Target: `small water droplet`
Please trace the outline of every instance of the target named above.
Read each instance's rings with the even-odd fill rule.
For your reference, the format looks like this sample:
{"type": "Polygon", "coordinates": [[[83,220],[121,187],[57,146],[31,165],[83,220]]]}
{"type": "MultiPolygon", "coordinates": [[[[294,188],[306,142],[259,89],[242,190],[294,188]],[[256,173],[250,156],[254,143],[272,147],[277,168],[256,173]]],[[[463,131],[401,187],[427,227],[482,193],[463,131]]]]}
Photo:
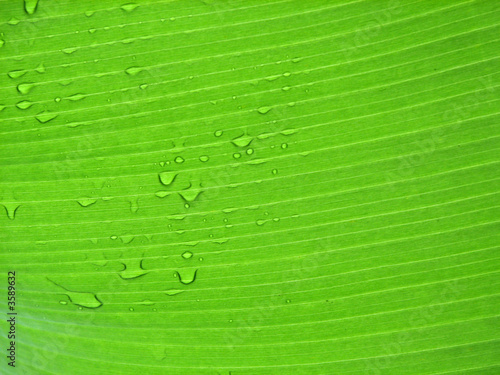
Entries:
{"type": "Polygon", "coordinates": [[[241,158],[241,154],[239,153],[234,153],[233,156],[233,158],[237,159],[241,158]]]}
{"type": "Polygon", "coordinates": [[[133,307],[129,308],[129,311],[133,312],[135,310],[132,308],[133,307]]]}
{"type": "Polygon", "coordinates": [[[38,0],[24,0],[24,9],[27,14],[32,15],[34,14],[37,8],[38,4],[38,0]]]}
{"type": "Polygon", "coordinates": [[[260,226],[264,225],[266,222],[266,220],[262,219],[258,219],[256,222],[257,225],[260,226]]]}
{"type": "Polygon", "coordinates": [[[66,98],[69,100],[72,101],[77,101],[81,100],[85,98],[85,95],[83,94],[75,94],[73,95],[72,95],[66,98]]]}
{"type": "Polygon", "coordinates": [[[248,154],[246,155],[251,155],[255,152],[254,151],[252,148],[248,148],[250,149],[247,149],[246,153],[248,154]]]}
{"type": "Polygon", "coordinates": [[[301,57],[298,57],[294,58],[291,60],[293,63],[297,63],[301,61],[302,59],[301,57]]]}
{"type": "Polygon", "coordinates": [[[130,67],[125,70],[125,73],[131,76],[134,76],[141,72],[143,69],[143,68],[135,66],[134,67],[130,67]]]}
{"type": "Polygon", "coordinates": [[[54,113],[47,111],[43,111],[36,115],[35,118],[41,123],[46,123],[56,118],[58,115],[54,113]]]}
{"type": "Polygon", "coordinates": [[[96,32],[96,29],[95,28],[91,28],[87,31],[91,34],[92,34],[96,32]]]}
{"type": "Polygon", "coordinates": [[[83,197],[81,198],[80,198],[76,201],[83,207],[87,207],[97,202],[97,198],[83,197]]]}
{"type": "Polygon", "coordinates": [[[289,86],[286,86],[282,87],[283,92],[284,91],[287,91],[291,89],[291,87],[289,86]]]}
{"type": "Polygon", "coordinates": [[[155,197],[156,196],[160,198],[163,198],[171,194],[169,193],[171,192],[165,191],[158,191],[155,193],[155,197]]]}
{"type": "Polygon", "coordinates": [[[147,306],[151,306],[155,304],[156,303],[150,300],[146,299],[144,300],[143,300],[137,303],[139,305],[147,306]]]}
{"type": "MultiPolygon", "coordinates": [[[[59,97],[57,97],[53,100],[58,103],[61,101],[61,98],[59,97]]],[[[70,127],[72,127],[71,125],[70,127]]]]}
{"type": "Polygon", "coordinates": [[[186,259],[190,259],[193,255],[193,253],[189,251],[185,251],[182,255],[183,258],[186,259]]]}
{"type": "Polygon", "coordinates": [[[145,90],[148,86],[148,84],[142,84],[138,87],[142,90],[145,90]]]}
{"type": "Polygon", "coordinates": [[[23,110],[30,108],[33,104],[32,102],[25,100],[16,104],[16,107],[23,110]]]}
{"type": "Polygon", "coordinates": [[[8,22],[9,25],[13,25],[14,26],[18,24],[19,24],[20,20],[16,19],[18,18],[12,17],[8,22]]]}
{"type": "Polygon", "coordinates": [[[207,162],[209,160],[209,156],[205,155],[203,155],[199,157],[199,160],[202,162],[207,162]]]}
{"type": "Polygon", "coordinates": [[[280,218],[279,217],[275,217],[274,219],[273,217],[273,221],[278,222],[280,221],[280,218]]]}
{"type": "Polygon", "coordinates": [[[299,131],[296,129],[288,129],[281,131],[281,134],[286,136],[294,134],[295,134],[299,131]]]}
{"type": "Polygon", "coordinates": [[[264,106],[257,109],[258,113],[262,114],[266,114],[273,108],[269,106],[264,106]]]}
{"type": "Polygon", "coordinates": [[[183,157],[179,156],[178,156],[173,160],[177,163],[180,164],[184,162],[185,161],[183,157]]]}
{"type": "Polygon", "coordinates": [[[173,296],[183,292],[183,290],[177,289],[168,289],[170,290],[166,290],[165,293],[166,294],[169,296],[173,296]]]}
{"type": "Polygon", "coordinates": [[[223,132],[222,130],[218,130],[214,132],[214,136],[217,137],[218,137],[222,136],[223,132]]]}
{"type": "Polygon", "coordinates": [[[41,74],[44,73],[45,73],[46,69],[43,63],[40,63],[36,69],[35,67],[35,71],[41,74]]]}
{"type": "Polygon", "coordinates": [[[135,236],[130,234],[120,235],[120,241],[121,239],[122,243],[127,244],[131,243],[135,238],[135,236]]]}
{"type": "Polygon", "coordinates": [[[115,240],[119,238],[118,237],[117,235],[111,235],[110,238],[111,240],[115,240]]]}
{"type": "Polygon", "coordinates": [[[59,303],[63,305],[66,305],[67,303],[67,301],[60,301],[59,303]]]}
{"type": "Polygon", "coordinates": [[[279,172],[278,171],[277,169],[273,169],[272,172],[273,175],[275,175],[279,172]]]}
{"type": "Polygon", "coordinates": [[[287,143],[283,143],[281,146],[282,149],[286,149],[288,146],[288,144],[287,143]]]}
{"type": "Polygon", "coordinates": [[[296,102],[291,102],[287,104],[289,107],[294,107],[296,104],[296,102]]]}
{"type": "Polygon", "coordinates": [[[162,184],[166,186],[172,184],[175,179],[177,175],[177,173],[172,171],[166,171],[159,173],[159,179],[162,184]]]}
{"type": "Polygon", "coordinates": [[[79,47],[69,47],[62,49],[62,52],[66,54],[71,54],[75,52],[78,48],[79,47]]]}
{"type": "Polygon", "coordinates": [[[85,11],[84,13],[87,17],[91,17],[95,12],[96,11],[85,11]]]}
{"type": "Polygon", "coordinates": [[[291,301],[292,300],[288,299],[287,298],[286,303],[291,303],[291,301]]]}
{"type": "Polygon", "coordinates": [[[139,207],[138,202],[139,202],[139,198],[138,197],[134,197],[129,199],[130,209],[130,210],[132,213],[136,213],[138,211],[139,207]]]}
{"type": "Polygon", "coordinates": [[[290,72],[286,72],[284,73],[283,74],[284,77],[288,77],[292,74],[290,72]]]}
{"type": "Polygon", "coordinates": [[[121,6],[121,9],[127,12],[130,12],[136,9],[139,5],[134,3],[128,3],[121,6]]]}

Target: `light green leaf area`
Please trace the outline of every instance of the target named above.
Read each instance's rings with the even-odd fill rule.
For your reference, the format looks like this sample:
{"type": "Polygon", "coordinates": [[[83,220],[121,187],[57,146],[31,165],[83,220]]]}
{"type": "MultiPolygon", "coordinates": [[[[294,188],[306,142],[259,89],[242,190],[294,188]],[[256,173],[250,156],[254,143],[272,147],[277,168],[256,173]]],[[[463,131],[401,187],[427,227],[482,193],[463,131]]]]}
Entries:
{"type": "Polygon", "coordinates": [[[107,374],[183,375],[500,374],[498,199],[500,9],[496,0],[469,1],[355,0],[336,1],[178,0],[132,1],[0,0],[0,322],[0,374],[54,375],[107,374]],[[15,311],[15,368],[9,366],[10,327],[8,311],[15,311]],[[16,273],[14,310],[8,310],[8,270],[16,273]]]}

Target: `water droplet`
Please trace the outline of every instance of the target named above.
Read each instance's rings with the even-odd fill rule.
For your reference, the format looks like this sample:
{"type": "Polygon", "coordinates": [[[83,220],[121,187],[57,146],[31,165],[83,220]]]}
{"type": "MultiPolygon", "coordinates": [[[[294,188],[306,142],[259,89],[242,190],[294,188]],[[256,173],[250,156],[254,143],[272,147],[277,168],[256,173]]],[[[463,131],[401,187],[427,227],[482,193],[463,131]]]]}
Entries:
{"type": "Polygon", "coordinates": [[[43,111],[36,115],[35,118],[41,123],[46,123],[52,120],[58,116],[57,114],[47,111],[43,111]]]}
{"type": "MultiPolygon", "coordinates": [[[[59,97],[57,97],[53,100],[58,103],[61,101],[61,98],[59,97]]],[[[72,127],[74,126],[69,126],[72,127]]]]}
{"type": "Polygon", "coordinates": [[[97,202],[97,198],[83,197],[81,198],[80,198],[76,201],[83,207],[87,207],[97,202]]]}
{"type": "Polygon", "coordinates": [[[68,47],[63,49],[62,48],[62,52],[64,52],[66,54],[71,54],[75,52],[78,48],[79,47],[68,47]]]}
{"type": "Polygon", "coordinates": [[[258,113],[262,114],[266,114],[273,108],[269,106],[264,106],[257,109],[258,113]]]}
{"type": "Polygon", "coordinates": [[[278,222],[280,221],[280,218],[279,217],[275,217],[274,219],[273,217],[273,221],[278,222]]]}
{"type": "Polygon", "coordinates": [[[36,69],[35,67],[35,71],[41,74],[44,73],[45,73],[46,69],[43,63],[40,63],[36,69]]]}
{"type": "Polygon", "coordinates": [[[184,162],[185,161],[184,158],[180,157],[182,156],[178,156],[173,160],[177,163],[180,164],[184,162]]]}
{"type": "Polygon", "coordinates": [[[232,142],[235,146],[243,148],[248,146],[253,141],[253,137],[252,137],[247,134],[245,134],[233,139],[232,142]]]}
{"type": "Polygon", "coordinates": [[[121,235],[120,238],[122,242],[122,243],[127,244],[131,243],[135,238],[135,236],[130,234],[124,234],[126,235],[121,235]]]}
{"type": "Polygon", "coordinates": [[[130,198],[129,202],[130,206],[130,210],[132,213],[136,213],[138,211],[139,207],[138,205],[139,199],[138,197],[132,197],[134,198],[130,198]]]}
{"type": "Polygon", "coordinates": [[[143,69],[143,68],[135,66],[133,67],[127,68],[125,71],[125,73],[131,76],[134,76],[141,72],[143,69]]]}
{"type": "Polygon", "coordinates": [[[94,309],[100,307],[103,303],[99,300],[95,294],[88,292],[79,292],[71,291],[58,284],[51,280],[46,278],[55,285],[65,290],[65,294],[66,294],[70,302],[77,306],[87,308],[94,309]]]}
{"type": "Polygon", "coordinates": [[[84,13],[87,17],[91,17],[95,12],[96,11],[85,11],[84,13]]]}
{"type": "Polygon", "coordinates": [[[286,72],[284,73],[283,74],[284,77],[288,77],[292,74],[290,72],[286,72]]]}
{"type": "Polygon", "coordinates": [[[142,84],[138,87],[142,90],[145,90],[148,86],[148,84],[142,84]]]}
{"type": "Polygon", "coordinates": [[[193,255],[193,253],[189,251],[185,251],[182,255],[183,258],[186,259],[190,259],[193,255]]]}
{"type": "Polygon", "coordinates": [[[169,296],[173,296],[183,292],[183,290],[177,289],[168,289],[170,290],[166,290],[165,293],[166,294],[169,296]]]}
{"type": "Polygon", "coordinates": [[[284,91],[287,91],[291,89],[291,87],[289,86],[286,86],[282,87],[283,92],[284,91]]]}
{"type": "Polygon", "coordinates": [[[183,269],[179,271],[177,271],[177,274],[179,278],[179,280],[182,284],[187,285],[193,283],[196,279],[197,273],[197,269],[183,269]]]}
{"type": "Polygon", "coordinates": [[[234,153],[233,156],[233,158],[237,159],[241,158],[241,154],[239,153],[234,153]]]}
{"type": "Polygon", "coordinates": [[[294,107],[296,104],[296,102],[291,102],[287,104],[289,107],[294,107]]]}
{"type": "Polygon", "coordinates": [[[135,259],[131,259],[126,263],[128,264],[122,263],[124,267],[125,268],[118,273],[121,278],[126,280],[133,279],[146,275],[149,272],[142,268],[142,260],[135,259]]]}
{"type": "Polygon", "coordinates": [[[91,28],[87,31],[91,34],[92,34],[96,32],[96,29],[95,28],[91,28]]]}
{"type": "Polygon", "coordinates": [[[260,226],[264,225],[266,222],[266,220],[262,219],[258,219],[256,222],[257,225],[260,226]]]}
{"type": "Polygon", "coordinates": [[[254,165],[258,165],[266,163],[267,162],[263,159],[255,159],[248,161],[247,164],[254,165]]]}
{"type": "Polygon", "coordinates": [[[37,8],[38,4],[38,0],[24,0],[24,8],[26,13],[30,15],[33,15],[35,12],[37,8]]]}
{"type": "Polygon", "coordinates": [[[185,201],[189,202],[193,202],[202,192],[203,191],[199,188],[194,188],[192,184],[191,186],[184,190],[178,193],[185,201]]]}
{"type": "Polygon", "coordinates": [[[129,308],[129,311],[133,312],[135,310],[133,308],[129,308]]]}
{"type": "Polygon", "coordinates": [[[2,39],[0,39],[0,48],[2,48],[5,43],[6,42],[2,39]]]}
{"type": "Polygon", "coordinates": [[[171,192],[165,191],[159,191],[155,193],[155,196],[160,197],[158,198],[163,198],[171,194],[169,193],[171,192]]]}
{"type": "Polygon", "coordinates": [[[230,213],[234,212],[238,210],[238,208],[234,208],[232,207],[230,208],[226,208],[221,211],[224,213],[230,213]]]}
{"type": "Polygon", "coordinates": [[[155,304],[156,303],[150,300],[146,299],[144,300],[143,300],[137,303],[139,305],[147,306],[151,306],[155,304]]]}
{"type": "Polygon", "coordinates": [[[14,202],[3,202],[2,205],[5,209],[7,215],[10,220],[14,220],[15,218],[16,212],[20,206],[18,203],[14,202]]]}
{"type": "Polygon", "coordinates": [[[222,136],[223,132],[222,130],[218,130],[214,132],[214,136],[217,137],[218,137],[222,136]]]}
{"type": "Polygon", "coordinates": [[[172,184],[175,179],[177,175],[177,173],[172,171],[166,171],[159,173],[159,178],[161,183],[166,186],[172,184]]]}
{"type": "Polygon", "coordinates": [[[281,146],[282,149],[284,149],[288,148],[288,144],[287,143],[283,143],[281,146]]]}
{"type": "Polygon", "coordinates": [[[28,101],[24,100],[26,101],[22,101],[16,104],[16,107],[23,110],[30,108],[33,104],[32,102],[28,101]]]}
{"type": "Polygon", "coordinates": [[[288,299],[287,298],[286,303],[291,303],[291,301],[292,300],[288,299]]]}
{"type": "Polygon", "coordinates": [[[252,148],[249,148],[249,150],[248,148],[246,152],[249,156],[250,155],[254,153],[254,150],[252,148]]]}
{"type": "Polygon", "coordinates": [[[63,305],[66,305],[68,303],[65,301],[60,301],[59,303],[63,305]]]}
{"type": "Polygon", "coordinates": [[[19,78],[26,74],[27,73],[26,70],[13,70],[8,73],[8,76],[13,79],[19,78]]]}
{"type": "Polygon", "coordinates": [[[18,18],[12,17],[8,22],[9,25],[14,25],[12,26],[19,24],[20,20],[16,19],[18,18]]]}
{"type": "Polygon", "coordinates": [[[111,240],[115,240],[118,239],[118,236],[114,235],[111,235],[110,238],[111,240]]]}
{"type": "Polygon", "coordinates": [[[273,175],[275,175],[279,172],[278,171],[277,169],[273,169],[272,172],[273,175]]]}
{"type": "Polygon", "coordinates": [[[207,162],[209,160],[209,156],[205,155],[203,155],[199,157],[199,160],[203,162],[207,162]]]}
{"type": "Polygon", "coordinates": [[[121,9],[127,12],[130,12],[137,8],[140,5],[133,3],[128,3],[121,6],[121,9]]]}
{"type": "Polygon", "coordinates": [[[286,136],[294,134],[295,134],[299,131],[296,129],[288,129],[281,131],[281,134],[286,136]]]}
{"type": "Polygon", "coordinates": [[[293,63],[297,63],[301,61],[302,59],[301,57],[298,57],[294,58],[291,60],[293,63]]]}
{"type": "Polygon", "coordinates": [[[34,86],[34,84],[32,83],[22,83],[17,86],[17,90],[22,94],[28,94],[34,86]]]}
{"type": "Polygon", "coordinates": [[[0,112],[4,110],[6,107],[5,105],[1,105],[0,103],[0,112]]]}
{"type": "Polygon", "coordinates": [[[73,95],[72,95],[66,98],[69,100],[72,101],[77,101],[81,100],[85,98],[85,95],[83,94],[75,94],[73,95]]]}

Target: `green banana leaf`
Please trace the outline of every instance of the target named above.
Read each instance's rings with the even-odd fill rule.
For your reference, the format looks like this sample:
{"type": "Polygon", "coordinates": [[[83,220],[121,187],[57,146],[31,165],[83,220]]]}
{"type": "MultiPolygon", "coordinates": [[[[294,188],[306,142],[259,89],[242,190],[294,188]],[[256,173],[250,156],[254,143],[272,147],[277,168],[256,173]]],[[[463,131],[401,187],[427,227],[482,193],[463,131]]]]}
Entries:
{"type": "Polygon", "coordinates": [[[0,374],[55,375],[170,375],[309,375],[360,374],[471,375],[500,373],[498,199],[500,2],[496,1],[324,0],[231,1],[227,0],[85,1],[57,0],[0,0],[0,341],[2,352],[0,374]]]}

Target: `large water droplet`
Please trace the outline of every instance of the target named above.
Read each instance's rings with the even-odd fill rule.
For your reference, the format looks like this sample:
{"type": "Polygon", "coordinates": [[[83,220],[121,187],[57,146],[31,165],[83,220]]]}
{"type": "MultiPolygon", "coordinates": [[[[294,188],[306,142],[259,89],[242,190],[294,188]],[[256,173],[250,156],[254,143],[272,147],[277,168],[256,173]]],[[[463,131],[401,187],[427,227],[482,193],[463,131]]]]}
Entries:
{"type": "Polygon", "coordinates": [[[168,186],[173,183],[177,175],[177,173],[173,171],[166,171],[159,173],[159,179],[162,184],[166,186],[168,186]]]}
{"type": "Polygon", "coordinates": [[[133,279],[146,275],[149,272],[142,268],[142,260],[135,259],[131,259],[126,263],[128,264],[122,263],[124,265],[124,269],[118,273],[121,278],[126,280],[133,279]]]}
{"type": "Polygon", "coordinates": [[[201,194],[202,190],[199,188],[195,188],[191,185],[190,187],[180,192],[179,193],[179,194],[184,200],[188,202],[192,202],[201,194]]]}
{"type": "Polygon", "coordinates": [[[27,14],[32,15],[34,14],[37,8],[39,0],[24,0],[24,9],[27,14]]]}
{"type": "Polygon", "coordinates": [[[8,76],[13,79],[19,78],[26,74],[28,72],[25,70],[13,70],[8,73],[8,76]]]}
{"type": "Polygon", "coordinates": [[[79,292],[71,291],[58,284],[51,280],[46,278],[55,285],[65,290],[65,294],[66,294],[71,303],[80,307],[88,308],[93,309],[100,307],[103,303],[99,300],[95,294],[88,292],[79,292]]]}
{"type": "Polygon", "coordinates": [[[18,24],[19,24],[20,20],[14,17],[12,17],[7,23],[10,25],[14,26],[18,24]]]}
{"type": "Polygon", "coordinates": [[[56,113],[54,113],[47,111],[43,111],[36,115],[35,118],[41,123],[46,123],[52,120],[58,116],[56,113]]]}
{"type": "Polygon", "coordinates": [[[179,280],[182,284],[187,285],[193,283],[196,279],[197,273],[197,269],[183,269],[179,271],[177,271],[177,274],[179,278],[179,280]]]}
{"type": "Polygon", "coordinates": [[[17,86],[17,90],[22,94],[28,94],[34,86],[34,84],[32,83],[22,83],[17,86]]]}
{"type": "Polygon", "coordinates": [[[184,162],[185,161],[184,158],[180,157],[182,156],[178,156],[173,160],[177,163],[180,164],[184,162]]]}
{"type": "Polygon", "coordinates": [[[14,202],[3,202],[2,205],[5,209],[7,215],[10,220],[14,220],[15,218],[16,212],[20,206],[18,203],[14,202]]]}
{"type": "Polygon", "coordinates": [[[33,104],[31,101],[24,100],[26,101],[22,101],[16,104],[16,107],[23,110],[30,108],[33,104]]]}
{"type": "Polygon", "coordinates": [[[252,137],[247,134],[245,134],[233,139],[232,142],[235,146],[243,148],[248,146],[253,141],[253,137],[252,137]]]}

